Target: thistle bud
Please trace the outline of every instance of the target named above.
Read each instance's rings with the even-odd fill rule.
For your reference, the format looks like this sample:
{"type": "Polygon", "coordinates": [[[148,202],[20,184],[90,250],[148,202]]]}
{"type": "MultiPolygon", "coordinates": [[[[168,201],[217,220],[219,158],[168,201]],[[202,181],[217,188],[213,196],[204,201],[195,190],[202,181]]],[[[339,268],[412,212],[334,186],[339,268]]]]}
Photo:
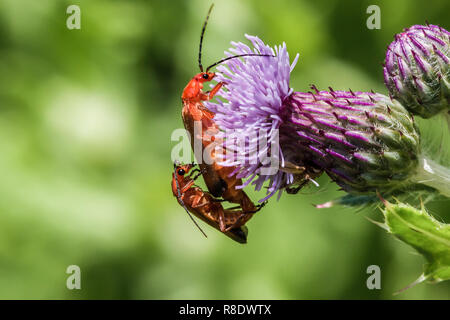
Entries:
{"type": "Polygon", "coordinates": [[[433,25],[415,25],[396,35],[394,41],[388,46],[384,68],[384,80],[391,96],[400,101],[408,111],[424,118],[428,118],[444,110],[449,110],[450,106],[450,33],[441,27],[433,25]]]}

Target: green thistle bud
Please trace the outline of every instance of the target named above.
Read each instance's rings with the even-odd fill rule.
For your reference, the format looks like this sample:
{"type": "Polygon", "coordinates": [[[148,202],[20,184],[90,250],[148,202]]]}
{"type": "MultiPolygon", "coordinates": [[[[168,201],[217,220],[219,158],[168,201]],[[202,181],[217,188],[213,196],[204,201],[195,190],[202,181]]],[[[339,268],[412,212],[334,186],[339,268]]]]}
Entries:
{"type": "Polygon", "coordinates": [[[450,106],[450,32],[438,26],[432,25],[423,26],[415,25],[401,33],[396,35],[394,41],[388,46],[384,68],[384,80],[391,96],[399,101],[412,113],[424,118],[428,118],[444,110],[449,110],[450,106]]]}

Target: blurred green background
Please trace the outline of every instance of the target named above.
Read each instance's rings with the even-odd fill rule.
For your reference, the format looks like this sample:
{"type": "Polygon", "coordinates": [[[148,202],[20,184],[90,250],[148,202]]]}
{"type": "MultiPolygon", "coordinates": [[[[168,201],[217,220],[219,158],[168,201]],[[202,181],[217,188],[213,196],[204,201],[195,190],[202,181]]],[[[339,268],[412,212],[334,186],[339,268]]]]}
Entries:
{"type": "MultiPolygon", "coordinates": [[[[192,224],[171,193],[170,185],[172,169],[170,135],[175,128],[182,128],[180,95],[185,85],[198,70],[197,53],[200,32],[210,1],[137,1],[88,0],[82,1],[42,0],[1,0],[0,8],[0,299],[47,299],[355,299],[449,299],[450,285],[445,283],[435,285],[421,284],[396,297],[392,294],[415,280],[422,271],[423,258],[364,217],[380,218],[379,209],[354,210],[343,208],[317,210],[312,206],[342,195],[326,176],[320,177],[321,189],[308,188],[294,196],[285,194],[277,203],[274,199],[249,224],[249,244],[242,246],[203,224],[209,238],[205,239],[192,224]],[[67,290],[65,269],[72,263],[81,267],[81,290],[67,290]],[[367,290],[367,266],[379,264],[382,274],[382,290],[367,290]],[[68,30],[66,9],[71,3],[81,6],[81,30],[68,30]]],[[[204,66],[220,59],[232,40],[245,42],[244,33],[257,35],[271,46],[286,41],[292,59],[299,51],[300,60],[291,77],[291,86],[299,91],[309,90],[311,82],[322,88],[386,91],[383,84],[381,62],[394,34],[406,27],[427,21],[449,29],[449,1],[300,1],[296,0],[260,1],[216,0],[204,42],[204,66]],[[381,30],[366,29],[366,7],[377,3],[381,9],[381,30]]],[[[449,138],[441,139],[446,126],[439,119],[421,123],[425,146],[430,153],[438,150],[441,140],[446,143],[441,150],[448,150],[449,138]]],[[[450,221],[450,201],[438,199],[428,204],[429,211],[442,221],[450,221]]],[[[263,196],[248,190],[255,201],[263,196]]],[[[440,154],[441,160],[448,164],[448,154],[440,154]]]]}

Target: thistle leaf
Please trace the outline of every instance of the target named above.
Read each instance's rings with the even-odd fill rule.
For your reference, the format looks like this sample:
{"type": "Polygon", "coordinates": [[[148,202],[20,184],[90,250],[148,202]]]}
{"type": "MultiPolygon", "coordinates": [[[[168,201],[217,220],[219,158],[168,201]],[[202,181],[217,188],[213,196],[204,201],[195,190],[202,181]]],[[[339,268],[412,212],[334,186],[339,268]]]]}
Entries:
{"type": "Polygon", "coordinates": [[[409,205],[402,203],[392,204],[384,200],[385,209],[382,209],[385,219],[385,223],[388,228],[388,231],[402,241],[413,247],[424,256],[427,261],[424,267],[424,274],[418,279],[426,280],[433,282],[438,282],[446,280],[450,280],[450,224],[445,224],[440,222],[435,219],[423,208],[419,210],[409,205]]]}

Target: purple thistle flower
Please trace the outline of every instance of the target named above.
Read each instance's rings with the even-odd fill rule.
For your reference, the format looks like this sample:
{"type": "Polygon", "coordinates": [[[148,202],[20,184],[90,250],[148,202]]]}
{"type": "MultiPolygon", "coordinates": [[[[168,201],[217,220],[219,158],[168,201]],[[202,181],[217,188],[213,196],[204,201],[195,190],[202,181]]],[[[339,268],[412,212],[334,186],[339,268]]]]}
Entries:
{"type": "Polygon", "coordinates": [[[419,136],[412,117],[398,102],[380,94],[347,91],[320,91],[313,85],[314,93],[293,92],[289,85],[289,76],[298,58],[298,54],[291,66],[285,44],[272,49],[256,37],[246,36],[256,48],[252,50],[245,44],[232,42],[233,47],[227,55],[251,53],[274,54],[276,57],[247,57],[243,60],[235,59],[218,68],[217,80],[225,82],[225,90],[221,90],[218,95],[227,101],[206,104],[216,114],[214,119],[222,131],[220,135],[224,142],[224,148],[227,152],[222,159],[222,165],[236,166],[234,173],[240,178],[248,178],[245,185],[252,182],[258,191],[268,180],[267,198],[284,189],[293,194],[324,171],[345,190],[352,193],[371,193],[377,190],[386,194],[397,189],[413,174],[418,163],[419,136]],[[269,152],[280,161],[275,172],[265,173],[274,165],[263,156],[269,152]]]}
{"type": "MultiPolygon", "coordinates": [[[[266,154],[271,142],[278,142],[278,130],[282,122],[280,115],[284,100],[294,91],[289,86],[290,73],[295,66],[299,56],[297,55],[291,65],[285,43],[281,46],[273,48],[266,45],[257,37],[246,35],[254,46],[253,50],[243,43],[232,42],[233,48],[226,52],[227,56],[241,54],[254,53],[275,55],[275,57],[247,57],[244,61],[237,59],[229,60],[226,65],[218,66],[216,80],[226,82],[225,90],[221,90],[218,95],[228,101],[217,104],[213,103],[207,103],[207,107],[216,113],[215,121],[222,130],[220,138],[224,138],[230,132],[239,137],[251,137],[262,128],[266,134],[257,136],[256,140],[250,141],[248,150],[243,150],[228,143],[227,150],[235,150],[240,156],[236,159],[224,159],[223,165],[237,165],[239,170],[236,176],[244,178],[250,177],[246,184],[252,182],[256,185],[256,189],[260,190],[264,182],[269,180],[268,197],[272,195],[283,186],[292,183],[294,179],[294,174],[280,171],[273,175],[264,174],[264,170],[268,165],[260,161],[266,154]],[[258,149],[259,141],[267,138],[266,148],[258,149]],[[248,162],[253,163],[249,167],[248,162]]],[[[279,148],[279,153],[271,155],[283,162],[283,152],[279,148]]]]}
{"type": "Polygon", "coordinates": [[[450,109],[450,32],[436,25],[415,25],[394,36],[395,40],[388,46],[384,69],[384,81],[392,97],[398,100],[412,113],[428,118],[442,111],[450,109]]]}

